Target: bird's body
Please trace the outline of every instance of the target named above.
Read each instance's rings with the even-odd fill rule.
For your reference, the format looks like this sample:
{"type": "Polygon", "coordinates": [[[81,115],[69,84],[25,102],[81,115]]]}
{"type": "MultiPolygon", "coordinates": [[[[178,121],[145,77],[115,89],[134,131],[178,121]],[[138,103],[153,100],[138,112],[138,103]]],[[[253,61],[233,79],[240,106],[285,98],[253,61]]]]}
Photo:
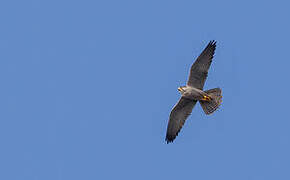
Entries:
{"type": "Polygon", "coordinates": [[[210,114],[214,112],[218,108],[221,103],[222,96],[220,88],[216,88],[205,91],[203,89],[204,84],[207,77],[209,67],[210,67],[216,46],[216,41],[210,41],[206,48],[203,51],[191,67],[190,72],[189,78],[186,86],[182,86],[178,88],[179,92],[181,93],[181,97],[178,103],[174,107],[171,111],[167,129],[166,138],[167,143],[172,142],[176,137],[180,131],[186,120],[191,113],[194,106],[199,101],[203,109],[206,114],[210,114]]]}
{"type": "Polygon", "coordinates": [[[205,96],[207,97],[208,95],[203,91],[194,87],[190,86],[181,86],[183,87],[179,87],[178,89],[180,92],[182,96],[182,97],[193,100],[198,100],[196,101],[202,100],[205,96]]]}

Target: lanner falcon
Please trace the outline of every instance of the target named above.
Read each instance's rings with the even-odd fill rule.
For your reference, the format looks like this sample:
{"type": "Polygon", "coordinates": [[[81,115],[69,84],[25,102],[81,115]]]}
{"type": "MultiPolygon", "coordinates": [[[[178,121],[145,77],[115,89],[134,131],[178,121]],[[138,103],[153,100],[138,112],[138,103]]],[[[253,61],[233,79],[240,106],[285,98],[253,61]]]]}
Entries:
{"type": "Polygon", "coordinates": [[[182,86],[177,89],[181,93],[181,97],[179,101],[172,110],[170,114],[167,130],[166,137],[166,142],[168,143],[172,142],[176,137],[184,124],[186,119],[190,115],[195,104],[199,101],[203,110],[207,115],[212,113],[218,108],[221,103],[222,99],[221,90],[220,88],[216,88],[205,91],[203,91],[204,84],[207,77],[209,67],[210,67],[216,47],[216,41],[210,41],[206,47],[191,67],[190,72],[189,78],[186,86],[182,86]]]}

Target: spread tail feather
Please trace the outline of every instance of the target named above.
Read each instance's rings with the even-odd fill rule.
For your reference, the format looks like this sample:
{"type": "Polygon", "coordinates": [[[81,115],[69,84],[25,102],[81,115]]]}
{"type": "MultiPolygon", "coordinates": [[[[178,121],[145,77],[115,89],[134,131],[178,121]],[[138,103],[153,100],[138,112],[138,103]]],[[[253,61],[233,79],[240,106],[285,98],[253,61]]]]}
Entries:
{"type": "Polygon", "coordinates": [[[215,89],[211,89],[204,92],[207,93],[211,98],[211,100],[209,101],[199,101],[202,107],[202,108],[207,115],[213,113],[220,105],[222,101],[222,97],[221,93],[222,93],[220,88],[213,88],[215,89]]]}

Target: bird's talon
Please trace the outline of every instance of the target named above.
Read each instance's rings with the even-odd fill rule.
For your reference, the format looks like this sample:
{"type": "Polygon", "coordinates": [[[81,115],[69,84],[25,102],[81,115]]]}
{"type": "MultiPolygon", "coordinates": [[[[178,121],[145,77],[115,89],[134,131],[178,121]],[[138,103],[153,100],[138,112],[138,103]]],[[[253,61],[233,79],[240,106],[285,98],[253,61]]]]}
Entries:
{"type": "Polygon", "coordinates": [[[203,96],[203,99],[202,100],[206,101],[210,101],[212,99],[208,96],[203,96]]]}

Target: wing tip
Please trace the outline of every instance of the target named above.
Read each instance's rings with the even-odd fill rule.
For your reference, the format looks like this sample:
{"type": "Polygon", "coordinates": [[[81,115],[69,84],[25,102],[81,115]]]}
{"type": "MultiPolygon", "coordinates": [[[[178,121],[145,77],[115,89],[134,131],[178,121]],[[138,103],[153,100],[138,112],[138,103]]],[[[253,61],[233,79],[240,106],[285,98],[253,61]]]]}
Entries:
{"type": "Polygon", "coordinates": [[[173,135],[167,134],[165,140],[167,144],[172,143],[173,143],[173,142],[176,138],[178,135],[179,131],[178,130],[177,134],[173,135]]]}
{"type": "Polygon", "coordinates": [[[217,47],[216,46],[217,41],[215,40],[211,40],[208,45],[211,46],[217,47]]]}
{"type": "Polygon", "coordinates": [[[208,49],[206,50],[211,51],[212,55],[211,56],[211,60],[214,56],[214,54],[216,49],[216,45],[217,41],[215,40],[211,40],[208,44],[206,48],[204,49],[208,49]]]}
{"type": "Polygon", "coordinates": [[[165,142],[166,140],[166,144],[173,143],[173,142],[175,138],[171,138],[173,139],[166,137],[165,142]]]}

